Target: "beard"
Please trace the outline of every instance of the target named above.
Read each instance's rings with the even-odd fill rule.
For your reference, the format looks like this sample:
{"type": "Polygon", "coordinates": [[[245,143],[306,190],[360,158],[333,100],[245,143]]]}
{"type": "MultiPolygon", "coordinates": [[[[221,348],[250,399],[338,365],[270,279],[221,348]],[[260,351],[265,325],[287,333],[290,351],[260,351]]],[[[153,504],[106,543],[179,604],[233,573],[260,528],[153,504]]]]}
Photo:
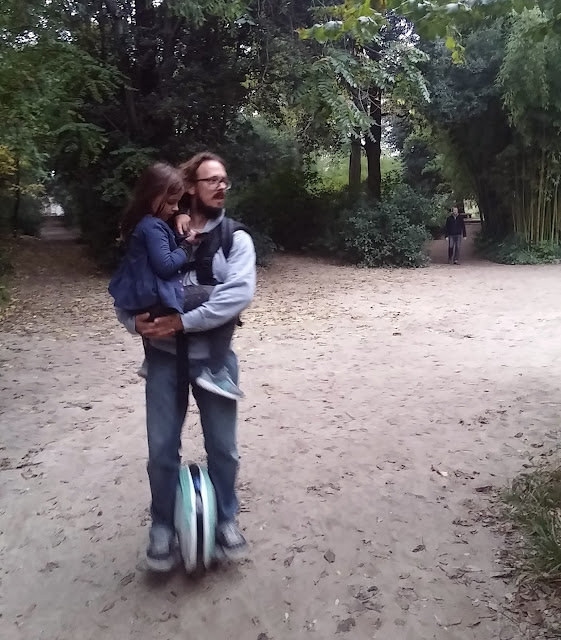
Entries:
{"type": "Polygon", "coordinates": [[[223,207],[214,207],[206,204],[201,201],[197,195],[193,196],[192,208],[196,211],[201,214],[209,220],[213,220],[219,217],[223,211],[223,207]]]}

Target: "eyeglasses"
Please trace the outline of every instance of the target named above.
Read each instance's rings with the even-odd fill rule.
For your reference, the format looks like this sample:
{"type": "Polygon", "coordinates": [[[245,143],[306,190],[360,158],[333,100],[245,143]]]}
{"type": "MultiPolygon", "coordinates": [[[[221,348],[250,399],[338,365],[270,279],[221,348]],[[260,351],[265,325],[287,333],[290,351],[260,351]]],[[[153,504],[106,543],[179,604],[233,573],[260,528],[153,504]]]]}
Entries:
{"type": "Polygon", "coordinates": [[[211,188],[217,189],[223,184],[226,191],[230,190],[232,186],[231,181],[227,178],[216,176],[206,178],[198,179],[197,178],[196,182],[204,182],[208,183],[211,188]]]}

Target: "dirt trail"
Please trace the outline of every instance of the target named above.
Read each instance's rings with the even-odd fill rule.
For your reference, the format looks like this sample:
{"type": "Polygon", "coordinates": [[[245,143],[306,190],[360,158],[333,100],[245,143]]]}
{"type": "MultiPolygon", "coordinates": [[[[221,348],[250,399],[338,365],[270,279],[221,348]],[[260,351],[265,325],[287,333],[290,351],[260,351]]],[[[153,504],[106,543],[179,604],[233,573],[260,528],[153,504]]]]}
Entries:
{"type": "MultiPolygon", "coordinates": [[[[71,243],[30,241],[22,246],[14,307],[2,321],[0,343],[0,637],[4,640],[142,640],[207,637],[219,640],[295,640],[303,638],[505,640],[527,637],[500,610],[513,587],[498,577],[497,549],[502,545],[486,515],[488,486],[504,486],[541,443],[557,437],[561,354],[561,267],[509,267],[474,262],[457,268],[439,264],[419,271],[364,271],[300,258],[280,257],[260,279],[259,294],[236,340],[248,399],[241,406],[239,436],[242,464],[240,478],[241,522],[253,547],[251,559],[238,567],[222,567],[195,582],[179,571],[163,581],[149,577],[141,563],[148,530],[146,456],[142,381],[135,375],[142,347],[114,321],[105,282],[71,243]]],[[[195,414],[191,414],[184,432],[184,456],[202,459],[202,442],[195,414]]]]}

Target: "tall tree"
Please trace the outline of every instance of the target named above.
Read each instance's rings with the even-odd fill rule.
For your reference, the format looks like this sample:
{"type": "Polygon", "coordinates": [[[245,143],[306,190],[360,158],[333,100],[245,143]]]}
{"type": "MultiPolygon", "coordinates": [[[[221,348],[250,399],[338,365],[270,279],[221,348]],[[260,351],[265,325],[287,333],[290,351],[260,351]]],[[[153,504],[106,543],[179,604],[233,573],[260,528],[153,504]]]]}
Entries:
{"type": "Polygon", "coordinates": [[[371,8],[370,2],[359,3],[348,0],[341,6],[322,8],[321,14],[327,15],[331,20],[301,31],[301,37],[318,41],[323,47],[311,70],[310,78],[303,86],[300,93],[305,96],[305,104],[308,109],[315,103],[318,116],[330,122],[340,139],[350,141],[349,183],[351,191],[356,194],[360,191],[360,156],[363,147],[368,162],[367,188],[372,198],[381,199],[381,172],[380,168],[382,129],[382,113],[383,99],[396,94],[414,91],[427,97],[425,86],[418,66],[426,57],[415,45],[415,37],[410,24],[392,12],[381,15],[382,3],[378,3],[376,10],[371,8]]]}

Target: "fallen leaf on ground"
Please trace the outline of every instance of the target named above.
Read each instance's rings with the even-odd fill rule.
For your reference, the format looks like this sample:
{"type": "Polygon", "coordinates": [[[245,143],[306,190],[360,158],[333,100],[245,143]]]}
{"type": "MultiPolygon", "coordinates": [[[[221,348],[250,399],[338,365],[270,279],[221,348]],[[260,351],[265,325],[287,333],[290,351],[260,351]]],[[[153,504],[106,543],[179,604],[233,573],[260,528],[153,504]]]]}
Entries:
{"type": "Polygon", "coordinates": [[[481,493],[487,493],[489,492],[494,488],[490,485],[486,485],[484,486],[476,487],[475,490],[476,492],[481,493]]]}
{"type": "Polygon", "coordinates": [[[134,580],[135,574],[134,572],[129,574],[122,578],[120,582],[121,586],[126,586],[131,583],[134,580]]]}
{"type": "Polygon", "coordinates": [[[431,466],[431,471],[432,471],[443,477],[448,477],[448,472],[444,471],[442,471],[433,466],[431,466]]]}
{"type": "Polygon", "coordinates": [[[351,617],[343,620],[338,623],[336,633],[345,633],[350,632],[351,628],[356,627],[356,622],[354,618],[351,617]]]}
{"type": "Polygon", "coordinates": [[[336,557],[333,551],[332,550],[328,550],[324,555],[325,560],[330,563],[332,563],[335,561],[336,557]]]}

